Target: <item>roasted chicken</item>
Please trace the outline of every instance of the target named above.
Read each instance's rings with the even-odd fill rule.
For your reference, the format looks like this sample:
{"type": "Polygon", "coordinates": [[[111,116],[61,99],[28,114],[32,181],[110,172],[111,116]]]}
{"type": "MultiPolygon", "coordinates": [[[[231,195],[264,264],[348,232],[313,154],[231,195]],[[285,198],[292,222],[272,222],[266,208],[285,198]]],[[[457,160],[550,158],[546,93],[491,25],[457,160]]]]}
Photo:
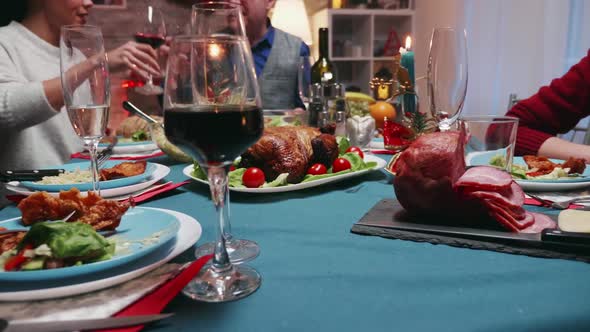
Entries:
{"type": "Polygon", "coordinates": [[[130,207],[128,203],[104,199],[92,192],[88,192],[88,196],[82,197],[78,189],[72,188],[71,190],[60,192],[59,198],[51,196],[45,192],[37,192],[22,200],[18,205],[22,215],[22,221],[24,225],[30,225],[38,221],[58,220],[62,219],[75,210],[75,214],[67,221],[79,221],[90,225],[96,230],[114,230],[119,225],[121,218],[130,207]]]}
{"type": "Polygon", "coordinates": [[[327,134],[322,134],[317,128],[288,126],[274,127],[265,129],[263,136],[242,155],[240,167],[257,167],[263,170],[267,181],[272,181],[279,175],[283,173],[290,173],[287,179],[288,183],[296,183],[302,180],[310,166],[316,163],[323,163],[328,169],[338,156],[338,146],[334,136],[327,134]]]}

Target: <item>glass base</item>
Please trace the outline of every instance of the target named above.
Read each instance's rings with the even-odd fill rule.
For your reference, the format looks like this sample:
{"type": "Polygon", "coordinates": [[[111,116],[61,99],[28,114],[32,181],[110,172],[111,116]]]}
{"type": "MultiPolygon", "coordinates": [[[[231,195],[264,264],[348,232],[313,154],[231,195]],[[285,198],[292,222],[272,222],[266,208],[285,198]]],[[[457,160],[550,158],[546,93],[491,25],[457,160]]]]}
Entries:
{"type": "Polygon", "coordinates": [[[205,302],[225,302],[237,300],[245,297],[251,294],[259,288],[261,283],[261,275],[254,269],[244,265],[231,266],[229,270],[222,272],[216,272],[211,265],[207,265],[200,272],[183,290],[183,294],[192,299],[205,302]]]}
{"type": "Polygon", "coordinates": [[[142,86],[135,88],[135,91],[140,94],[145,95],[159,95],[163,93],[164,91],[162,87],[156,85],[150,84],[146,84],[142,86]]]}
{"type": "MultiPolygon", "coordinates": [[[[233,239],[226,241],[226,247],[229,257],[231,264],[240,264],[252,260],[258,256],[260,252],[260,249],[257,243],[253,241],[241,239],[233,239]]],[[[198,258],[213,253],[215,243],[210,242],[202,245],[198,247],[195,251],[195,257],[198,258]]]]}

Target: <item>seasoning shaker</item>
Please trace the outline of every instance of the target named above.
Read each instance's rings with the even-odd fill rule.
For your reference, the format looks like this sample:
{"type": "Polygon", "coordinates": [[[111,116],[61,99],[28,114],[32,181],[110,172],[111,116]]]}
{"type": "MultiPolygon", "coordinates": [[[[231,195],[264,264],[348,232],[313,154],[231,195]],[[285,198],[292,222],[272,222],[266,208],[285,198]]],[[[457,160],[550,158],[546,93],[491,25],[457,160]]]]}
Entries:
{"type": "Polygon", "coordinates": [[[346,118],[348,113],[347,106],[345,98],[345,94],[343,85],[339,83],[334,83],[334,98],[335,110],[334,114],[335,130],[335,135],[338,136],[346,137],[346,118]]]}
{"type": "Polygon", "coordinates": [[[320,127],[319,121],[320,113],[324,112],[325,106],[324,108],[325,103],[324,102],[322,85],[319,83],[314,83],[311,88],[311,98],[310,102],[308,106],[308,125],[311,127],[320,127]]]}

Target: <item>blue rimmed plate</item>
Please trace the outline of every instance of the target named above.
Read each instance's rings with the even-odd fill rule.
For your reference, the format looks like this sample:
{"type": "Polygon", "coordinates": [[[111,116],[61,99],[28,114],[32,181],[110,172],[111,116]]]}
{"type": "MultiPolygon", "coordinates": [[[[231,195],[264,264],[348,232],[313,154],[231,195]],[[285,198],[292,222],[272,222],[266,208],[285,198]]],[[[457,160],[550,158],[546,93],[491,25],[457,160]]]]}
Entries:
{"type": "MultiPolygon", "coordinates": [[[[150,177],[157,167],[151,163],[147,163],[144,173],[134,176],[128,177],[105,181],[100,181],[100,189],[109,189],[122,187],[132,185],[140,182],[150,177]]],[[[29,189],[40,191],[54,192],[58,192],[62,190],[66,191],[74,187],[82,191],[92,190],[92,183],[88,182],[71,184],[41,184],[36,182],[26,181],[21,181],[20,185],[29,189]]],[[[81,162],[52,167],[50,168],[62,168],[68,171],[74,171],[78,169],[85,170],[89,168],[91,162],[81,162]]],[[[108,168],[113,167],[123,162],[124,161],[113,161],[106,161],[103,168],[108,168]]]]}
{"type": "MultiPolygon", "coordinates": [[[[120,224],[117,228],[116,242],[120,248],[113,258],[109,260],[81,265],[48,270],[5,272],[0,272],[0,282],[23,282],[51,280],[73,277],[102,272],[137,260],[161,247],[176,236],[180,225],[178,218],[162,210],[137,207],[128,211],[123,217],[120,224]],[[121,247],[124,242],[125,248],[121,247]]],[[[0,226],[10,229],[17,228],[23,228],[19,220],[12,219],[4,222],[0,222],[0,226]]]]}

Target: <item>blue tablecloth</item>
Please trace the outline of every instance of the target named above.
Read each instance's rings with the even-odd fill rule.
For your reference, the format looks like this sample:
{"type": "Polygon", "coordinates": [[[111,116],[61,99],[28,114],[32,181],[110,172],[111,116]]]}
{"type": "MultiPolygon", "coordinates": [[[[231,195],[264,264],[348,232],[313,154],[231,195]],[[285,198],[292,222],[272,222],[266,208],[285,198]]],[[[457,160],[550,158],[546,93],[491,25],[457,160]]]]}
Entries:
{"type": "MultiPolygon", "coordinates": [[[[240,301],[221,304],[197,303],[179,294],[164,311],[174,312],[175,316],[147,330],[160,331],[445,331],[547,331],[590,330],[590,264],[564,260],[538,258],[357,235],[350,233],[350,227],[381,199],[394,196],[391,177],[383,172],[374,172],[365,176],[344,182],[301,191],[262,195],[231,193],[232,224],[234,236],[256,240],[261,247],[261,255],[251,263],[263,276],[262,286],[256,293],[240,301]]],[[[216,217],[206,184],[190,183],[175,194],[148,202],[143,205],[181,211],[197,218],[204,230],[200,243],[214,240],[216,217]]],[[[185,165],[173,165],[168,180],[179,181],[186,180],[181,171],[185,165]]],[[[19,212],[14,206],[0,211],[0,219],[16,216],[19,212]]],[[[190,249],[175,260],[186,261],[193,259],[190,249]]],[[[170,163],[164,157],[155,162],[170,163]]]]}

